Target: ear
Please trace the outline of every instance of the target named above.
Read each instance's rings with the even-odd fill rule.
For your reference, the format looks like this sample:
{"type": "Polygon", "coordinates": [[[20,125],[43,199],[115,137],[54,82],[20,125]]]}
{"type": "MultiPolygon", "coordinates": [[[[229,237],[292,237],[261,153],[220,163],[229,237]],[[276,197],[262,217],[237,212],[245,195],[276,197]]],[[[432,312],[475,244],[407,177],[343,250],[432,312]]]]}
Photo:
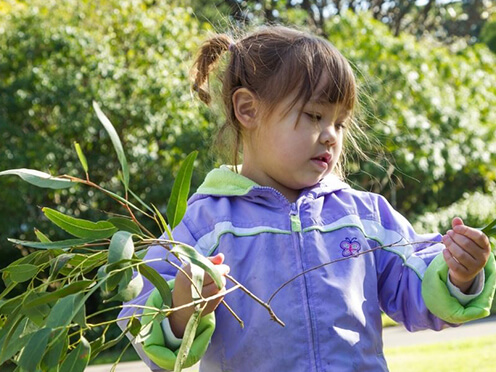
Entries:
{"type": "Polygon", "coordinates": [[[236,117],[243,127],[247,129],[251,129],[256,127],[256,120],[257,114],[259,110],[259,101],[254,93],[250,90],[246,88],[240,88],[233,93],[232,100],[233,106],[236,117]]]}

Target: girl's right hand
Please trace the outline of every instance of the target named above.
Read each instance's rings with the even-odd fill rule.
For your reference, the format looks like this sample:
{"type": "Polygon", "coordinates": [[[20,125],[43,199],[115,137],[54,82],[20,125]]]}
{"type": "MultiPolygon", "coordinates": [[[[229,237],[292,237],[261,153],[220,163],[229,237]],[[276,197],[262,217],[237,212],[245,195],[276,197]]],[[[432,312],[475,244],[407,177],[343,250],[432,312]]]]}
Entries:
{"type": "MultiPolygon", "coordinates": [[[[223,288],[219,290],[211,277],[207,274],[205,274],[202,292],[202,296],[206,298],[217,294],[224,291],[226,283],[225,275],[229,273],[229,266],[223,264],[224,260],[224,255],[220,253],[214,256],[208,258],[216,267],[219,272],[222,276],[223,288]]],[[[191,282],[180,270],[176,275],[174,289],[172,295],[172,307],[177,307],[192,302],[191,289],[191,282]]],[[[182,338],[187,323],[194,311],[194,307],[192,306],[185,309],[174,312],[169,316],[170,325],[175,337],[182,338]]],[[[203,316],[214,311],[223,299],[223,296],[214,300],[209,301],[206,307],[202,313],[203,316]]],[[[188,264],[184,269],[191,276],[190,267],[188,264]]]]}

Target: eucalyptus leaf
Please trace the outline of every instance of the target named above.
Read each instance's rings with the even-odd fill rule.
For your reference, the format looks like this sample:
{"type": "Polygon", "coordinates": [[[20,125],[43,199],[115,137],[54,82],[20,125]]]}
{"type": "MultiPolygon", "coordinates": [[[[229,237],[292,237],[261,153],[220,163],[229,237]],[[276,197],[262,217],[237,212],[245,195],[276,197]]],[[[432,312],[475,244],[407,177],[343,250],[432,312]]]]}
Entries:
{"type": "Polygon", "coordinates": [[[50,328],[43,328],[39,330],[31,337],[21,353],[18,364],[24,369],[28,371],[35,371],[42,358],[46,351],[46,347],[48,343],[49,338],[52,331],[50,328]]]}
{"type": "Polygon", "coordinates": [[[177,226],[183,217],[186,211],[188,195],[189,195],[190,186],[194,162],[199,152],[195,151],[188,155],[181,165],[181,167],[175,180],[173,185],[166,212],[171,230],[172,229],[177,226]]]}
{"type": "Polygon", "coordinates": [[[201,319],[201,314],[204,307],[198,307],[194,312],[189,319],[185,329],[183,337],[182,342],[178,351],[176,361],[174,367],[174,372],[181,372],[189,354],[192,345],[195,338],[196,332],[201,319]]]}
{"type": "Polygon", "coordinates": [[[95,242],[95,239],[69,239],[60,241],[50,242],[44,242],[28,241],[13,239],[10,238],[7,240],[13,243],[28,247],[40,249],[49,249],[47,250],[56,249],[61,249],[63,250],[76,247],[81,246],[85,244],[95,242]]]}
{"type": "Polygon", "coordinates": [[[218,289],[221,289],[224,285],[222,279],[222,277],[211,261],[197,252],[194,248],[184,245],[177,245],[170,251],[186,259],[189,262],[200,267],[208,273],[214,281],[218,289]]]}
{"type": "Polygon", "coordinates": [[[69,329],[65,328],[65,329],[60,330],[53,333],[51,338],[49,341],[48,349],[43,358],[41,362],[41,366],[43,371],[49,371],[53,369],[58,366],[66,351],[68,342],[67,338],[69,329]]]}
{"type": "MultiPolygon", "coordinates": [[[[41,304],[35,307],[25,308],[21,308],[22,313],[26,315],[31,321],[41,328],[43,326],[46,316],[50,313],[51,309],[47,304],[41,304]]],[[[27,296],[25,297],[24,302],[29,302],[39,298],[44,294],[37,292],[29,292],[27,296]]]]}
{"type": "Polygon", "coordinates": [[[27,281],[35,277],[39,270],[38,266],[30,264],[19,264],[14,266],[10,265],[5,269],[1,271],[9,271],[10,277],[13,282],[20,283],[27,281]]]}
{"type": "Polygon", "coordinates": [[[142,232],[138,225],[132,220],[127,218],[119,217],[114,217],[107,220],[107,221],[114,225],[118,230],[125,231],[135,234],[142,234],[142,232]]]}
{"type": "Polygon", "coordinates": [[[118,231],[113,235],[109,246],[108,261],[109,264],[115,263],[119,261],[127,259],[131,259],[134,253],[134,244],[132,238],[132,234],[126,231],[118,231]]]}
{"type": "Polygon", "coordinates": [[[162,298],[164,305],[170,308],[172,304],[172,293],[169,285],[165,279],[153,268],[145,264],[141,264],[138,269],[141,274],[150,281],[150,282],[159,292],[162,298]]]}
{"type": "Polygon", "coordinates": [[[34,231],[36,236],[40,242],[50,242],[51,240],[43,233],[39,230],[35,228],[34,231]]]}
{"type": "Polygon", "coordinates": [[[482,227],[482,232],[486,234],[488,236],[496,237],[496,219],[493,221],[483,228],[482,227]]]}
{"type": "Polygon", "coordinates": [[[76,281],[56,291],[42,294],[39,298],[28,302],[23,305],[25,308],[29,308],[52,302],[73,294],[78,293],[85,290],[91,285],[95,283],[93,280],[79,280],[81,281],[76,281]]]}
{"type": "Polygon", "coordinates": [[[71,352],[68,355],[61,365],[60,370],[62,371],[79,372],[83,372],[89,363],[91,351],[90,344],[82,335],[80,341],[76,348],[71,352]]]}
{"type": "Polygon", "coordinates": [[[17,325],[13,330],[13,332],[7,343],[6,335],[0,339],[0,345],[2,345],[1,349],[0,364],[1,365],[13,356],[23,348],[27,343],[31,337],[35,333],[33,332],[23,335],[22,335],[28,322],[28,318],[23,318],[17,325]]]}
{"type": "Polygon", "coordinates": [[[129,323],[129,332],[135,337],[138,335],[141,329],[141,323],[138,318],[134,317],[133,316],[129,323]]]}
{"type": "Polygon", "coordinates": [[[116,301],[127,302],[135,298],[140,293],[143,288],[143,278],[141,274],[137,273],[134,278],[127,282],[125,276],[119,285],[118,293],[114,296],[105,302],[116,301]]]}
{"type": "Polygon", "coordinates": [[[52,309],[46,320],[46,326],[51,328],[55,328],[69,325],[84,304],[83,299],[83,293],[74,293],[63,298],[59,299],[52,309]]]}
{"type": "Polygon", "coordinates": [[[71,187],[77,183],[72,182],[67,179],[60,178],[58,177],[54,177],[49,174],[37,170],[21,168],[17,169],[8,170],[0,172],[0,176],[7,175],[17,175],[25,181],[33,185],[43,188],[58,189],[62,189],[71,187]]]}
{"type": "Polygon", "coordinates": [[[74,144],[76,151],[78,157],[83,168],[86,174],[87,172],[88,174],[88,167],[87,160],[78,142],[74,142],[74,144]]]}
{"type": "Polygon", "coordinates": [[[50,263],[51,268],[50,271],[50,275],[52,278],[56,277],[59,272],[75,255],[74,253],[64,253],[52,259],[50,263]]]}
{"type": "Polygon", "coordinates": [[[85,238],[97,240],[107,238],[116,232],[117,228],[112,223],[105,221],[93,222],[68,216],[53,209],[45,207],[42,210],[48,219],[61,228],[70,234],[79,238],[85,238]]]}
{"type": "Polygon", "coordinates": [[[114,127],[110,121],[100,108],[97,102],[93,101],[93,107],[96,113],[98,118],[106,130],[109,135],[118,157],[122,170],[122,180],[126,190],[128,189],[129,185],[129,170],[122,144],[116,131],[114,127]]]}
{"type": "Polygon", "coordinates": [[[154,208],[154,213],[158,218],[159,226],[163,235],[164,231],[165,232],[170,240],[173,240],[172,234],[168,225],[165,219],[156,206],[152,204],[153,210],[154,208]]]}

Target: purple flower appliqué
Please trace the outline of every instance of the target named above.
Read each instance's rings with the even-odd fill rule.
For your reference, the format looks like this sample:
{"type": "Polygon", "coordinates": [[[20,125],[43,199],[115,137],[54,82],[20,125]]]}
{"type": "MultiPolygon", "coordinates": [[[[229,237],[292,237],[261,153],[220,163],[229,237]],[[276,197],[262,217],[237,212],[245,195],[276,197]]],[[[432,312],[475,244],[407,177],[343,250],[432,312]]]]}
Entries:
{"type": "Polygon", "coordinates": [[[343,251],[342,252],[343,257],[348,257],[353,255],[357,253],[361,250],[361,246],[356,237],[354,238],[346,238],[340,243],[340,247],[343,251]]]}

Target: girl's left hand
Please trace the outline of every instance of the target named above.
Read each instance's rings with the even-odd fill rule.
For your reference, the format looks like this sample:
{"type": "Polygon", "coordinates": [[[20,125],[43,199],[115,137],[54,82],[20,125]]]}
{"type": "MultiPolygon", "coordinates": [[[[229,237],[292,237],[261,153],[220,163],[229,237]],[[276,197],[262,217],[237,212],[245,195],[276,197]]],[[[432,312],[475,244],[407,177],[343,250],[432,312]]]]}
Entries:
{"type": "Polygon", "coordinates": [[[478,273],[483,269],[487,262],[491,253],[491,246],[488,238],[482,231],[466,226],[463,222],[461,218],[457,217],[452,220],[452,230],[449,230],[443,237],[443,242],[447,248],[443,250],[444,258],[449,268],[449,275],[451,282],[463,292],[465,292],[469,289],[478,273]]]}

